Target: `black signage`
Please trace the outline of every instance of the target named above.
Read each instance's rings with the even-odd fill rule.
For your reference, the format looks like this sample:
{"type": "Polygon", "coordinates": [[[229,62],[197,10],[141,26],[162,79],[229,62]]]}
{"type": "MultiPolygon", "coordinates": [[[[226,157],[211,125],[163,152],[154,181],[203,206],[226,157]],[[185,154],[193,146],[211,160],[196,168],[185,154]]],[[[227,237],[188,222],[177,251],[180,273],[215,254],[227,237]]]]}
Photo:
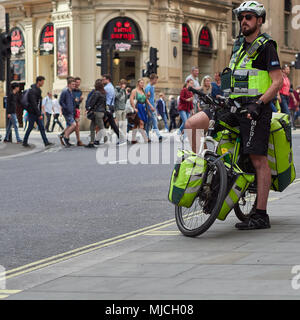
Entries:
{"type": "Polygon", "coordinates": [[[103,34],[103,40],[119,42],[128,42],[132,43],[141,41],[140,40],[140,38],[138,28],[136,24],[132,19],[125,17],[120,17],[114,19],[107,23],[107,24],[104,29],[103,34]]]}
{"type": "Polygon", "coordinates": [[[49,54],[53,54],[54,50],[54,27],[52,23],[47,23],[42,30],[40,38],[40,54],[43,55],[49,54]]]}

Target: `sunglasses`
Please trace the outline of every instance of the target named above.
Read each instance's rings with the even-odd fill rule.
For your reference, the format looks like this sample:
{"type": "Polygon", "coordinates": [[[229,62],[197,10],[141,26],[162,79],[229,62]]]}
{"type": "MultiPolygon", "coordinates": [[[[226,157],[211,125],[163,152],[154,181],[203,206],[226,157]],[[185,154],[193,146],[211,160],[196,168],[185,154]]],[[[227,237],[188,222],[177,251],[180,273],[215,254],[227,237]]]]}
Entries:
{"type": "Polygon", "coordinates": [[[238,18],[239,21],[242,22],[244,18],[248,21],[252,20],[253,16],[254,17],[256,16],[251,14],[248,14],[244,15],[240,15],[238,18]]]}

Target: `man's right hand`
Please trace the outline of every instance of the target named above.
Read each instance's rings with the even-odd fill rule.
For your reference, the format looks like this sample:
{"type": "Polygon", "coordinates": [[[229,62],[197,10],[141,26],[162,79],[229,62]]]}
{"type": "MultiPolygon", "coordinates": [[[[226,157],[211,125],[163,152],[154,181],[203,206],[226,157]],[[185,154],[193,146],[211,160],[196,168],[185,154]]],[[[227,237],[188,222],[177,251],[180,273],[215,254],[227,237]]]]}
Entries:
{"type": "Polygon", "coordinates": [[[40,117],[39,115],[39,120],[42,120],[43,118],[42,114],[40,117]]]}
{"type": "Polygon", "coordinates": [[[11,114],[9,114],[8,113],[7,118],[11,118],[11,114]]]}

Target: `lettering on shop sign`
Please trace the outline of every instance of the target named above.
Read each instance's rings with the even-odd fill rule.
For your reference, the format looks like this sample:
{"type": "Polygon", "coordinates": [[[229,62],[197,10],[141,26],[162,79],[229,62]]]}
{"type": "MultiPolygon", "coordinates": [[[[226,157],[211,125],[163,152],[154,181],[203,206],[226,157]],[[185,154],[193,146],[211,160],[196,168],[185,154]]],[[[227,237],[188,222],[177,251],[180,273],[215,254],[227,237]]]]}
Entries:
{"type": "Polygon", "coordinates": [[[124,25],[121,21],[117,21],[119,22],[116,22],[116,26],[114,27],[113,32],[111,35],[111,38],[112,40],[117,39],[122,39],[130,41],[134,39],[135,39],[135,35],[132,31],[132,27],[129,21],[124,22],[124,25]]]}
{"type": "Polygon", "coordinates": [[[122,51],[129,51],[131,48],[131,44],[125,43],[116,43],[115,46],[115,50],[122,51]]]}
{"type": "Polygon", "coordinates": [[[207,27],[203,27],[201,30],[199,40],[199,46],[201,47],[208,48],[212,48],[212,40],[210,31],[207,27]]]}
{"type": "Polygon", "coordinates": [[[50,24],[45,25],[41,33],[40,40],[40,53],[43,54],[48,54],[53,53],[54,43],[54,27],[52,23],[48,23],[50,24]]]}
{"type": "Polygon", "coordinates": [[[183,45],[192,45],[191,37],[191,33],[189,28],[187,24],[183,24],[182,27],[182,41],[183,45]]]}
{"type": "Polygon", "coordinates": [[[24,52],[25,47],[24,43],[24,39],[22,31],[18,28],[16,27],[11,30],[11,49],[12,55],[16,55],[20,53],[24,52]]]}
{"type": "Polygon", "coordinates": [[[112,20],[105,26],[103,33],[103,40],[118,41],[127,41],[125,42],[140,41],[138,29],[135,23],[132,19],[124,17],[120,17],[112,20]]]}

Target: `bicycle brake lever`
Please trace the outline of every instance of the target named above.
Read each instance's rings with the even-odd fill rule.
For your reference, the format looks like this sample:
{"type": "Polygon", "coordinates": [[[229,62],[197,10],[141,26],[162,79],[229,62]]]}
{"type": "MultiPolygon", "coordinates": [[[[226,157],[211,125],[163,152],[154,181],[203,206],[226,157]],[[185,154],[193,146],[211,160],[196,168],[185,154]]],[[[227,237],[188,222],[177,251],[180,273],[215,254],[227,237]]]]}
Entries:
{"type": "Polygon", "coordinates": [[[232,106],[230,110],[231,113],[236,113],[237,109],[237,107],[236,106],[232,106]]]}

